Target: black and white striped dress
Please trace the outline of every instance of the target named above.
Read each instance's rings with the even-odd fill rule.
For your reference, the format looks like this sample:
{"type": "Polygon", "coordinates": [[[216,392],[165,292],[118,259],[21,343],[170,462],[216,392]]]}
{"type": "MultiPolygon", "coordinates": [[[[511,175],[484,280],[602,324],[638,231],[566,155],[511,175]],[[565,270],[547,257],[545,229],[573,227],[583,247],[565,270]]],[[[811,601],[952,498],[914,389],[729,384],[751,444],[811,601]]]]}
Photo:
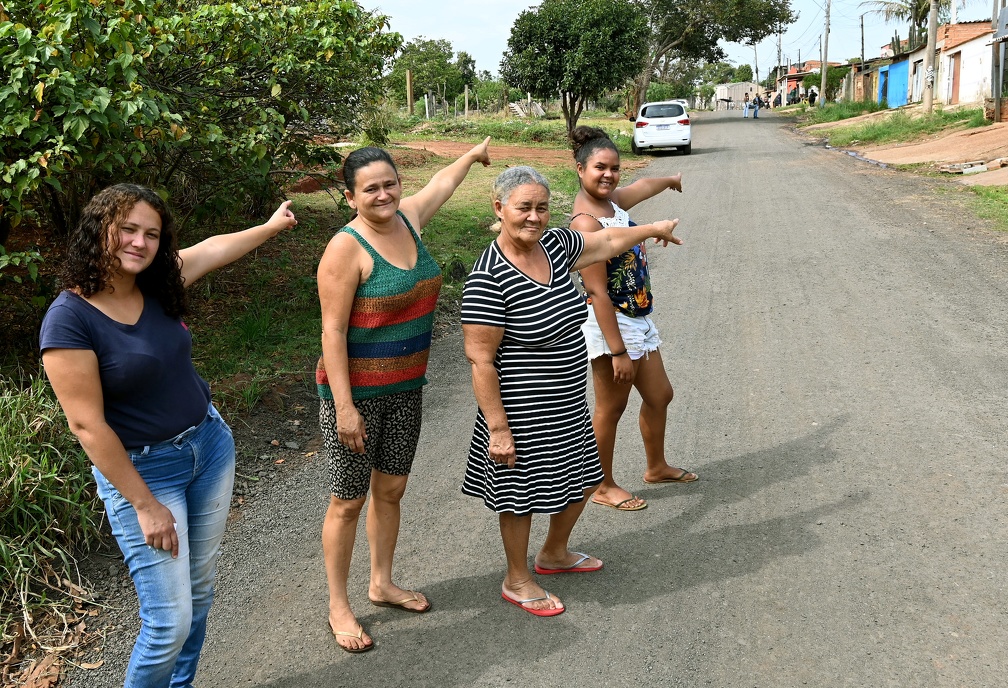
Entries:
{"type": "Polygon", "coordinates": [[[477,413],[462,490],[464,494],[482,498],[489,510],[519,514],[556,513],[583,499],[583,489],[599,484],[603,478],[586,398],[586,348],[581,328],[588,310],[570,278],[570,270],[584,247],[583,237],[567,228],[547,229],[540,241],[552,265],[549,284],[535,282],[510,263],[494,241],[482,254],[465,282],[461,318],[463,323],[505,328],[495,359],[503,403],[516,449],[516,464],[513,469],[493,463],[488,456],[489,431],[482,410],[477,413]]]}

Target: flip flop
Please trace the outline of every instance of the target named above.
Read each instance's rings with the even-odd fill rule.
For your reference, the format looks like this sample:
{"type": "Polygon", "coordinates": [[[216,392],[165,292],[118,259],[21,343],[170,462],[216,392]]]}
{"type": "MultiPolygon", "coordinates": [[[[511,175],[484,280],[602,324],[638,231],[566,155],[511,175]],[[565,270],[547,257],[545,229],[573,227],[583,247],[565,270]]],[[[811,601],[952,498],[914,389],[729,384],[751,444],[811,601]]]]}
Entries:
{"type": "Polygon", "coordinates": [[[655,481],[650,481],[644,478],[644,482],[648,484],[677,483],[689,483],[698,480],[698,475],[695,473],[687,471],[684,469],[679,469],[683,472],[676,478],[667,478],[655,481]]]}
{"type": "Polygon", "coordinates": [[[551,609],[536,609],[524,606],[525,604],[536,601],[553,599],[548,591],[544,597],[529,598],[524,600],[518,600],[510,598],[502,591],[501,595],[504,600],[518,607],[531,614],[541,617],[546,617],[557,616],[565,611],[565,607],[555,607],[551,609]]]}
{"type": "MultiPolygon", "coordinates": [[[[335,631],[332,627],[328,620],[326,624],[329,631],[334,637],[339,636],[344,636],[354,638],[363,641],[363,627],[358,623],[359,630],[357,634],[343,631],[335,631]]],[[[338,637],[336,640],[338,646],[346,652],[354,654],[368,652],[374,648],[374,641],[360,648],[354,648],[348,647],[339,642],[338,637]]]]}
{"type": "Polygon", "coordinates": [[[622,511],[637,511],[647,508],[648,505],[646,501],[636,496],[631,496],[631,497],[618,503],[612,504],[597,500],[593,497],[591,501],[596,504],[622,511]],[[634,501],[639,500],[639,504],[635,506],[624,506],[634,501]]]}
{"type": "Polygon", "coordinates": [[[384,607],[395,608],[412,613],[424,613],[430,610],[432,605],[428,599],[426,607],[418,609],[405,606],[409,602],[421,602],[415,591],[406,591],[410,593],[410,596],[401,600],[396,602],[388,601],[382,601],[374,600],[369,598],[371,604],[378,607],[384,607]]]}
{"type": "Polygon", "coordinates": [[[601,559],[598,566],[582,567],[577,566],[591,557],[589,555],[579,552],[572,552],[580,557],[574,564],[569,567],[559,568],[546,568],[542,567],[537,563],[534,564],[534,569],[536,573],[543,575],[548,575],[566,573],[594,572],[602,569],[603,565],[601,559]]]}

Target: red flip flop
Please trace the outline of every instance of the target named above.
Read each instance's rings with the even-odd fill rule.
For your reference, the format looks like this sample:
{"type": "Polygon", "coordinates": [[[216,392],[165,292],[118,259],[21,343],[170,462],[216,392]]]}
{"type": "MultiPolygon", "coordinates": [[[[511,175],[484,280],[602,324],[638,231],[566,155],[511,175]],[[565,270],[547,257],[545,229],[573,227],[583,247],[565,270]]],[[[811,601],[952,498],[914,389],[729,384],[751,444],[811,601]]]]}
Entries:
{"type": "Polygon", "coordinates": [[[565,611],[565,607],[555,607],[551,609],[536,609],[524,606],[528,603],[543,600],[547,600],[552,599],[550,593],[546,592],[545,596],[520,600],[513,599],[509,597],[502,591],[501,595],[504,600],[518,607],[531,614],[541,617],[546,617],[557,616],[565,611]]]}
{"type": "Polygon", "coordinates": [[[600,561],[599,565],[588,567],[579,567],[578,565],[590,558],[589,555],[579,552],[573,552],[581,557],[570,567],[558,568],[543,568],[537,562],[534,566],[535,572],[542,575],[548,575],[564,573],[571,573],[594,572],[602,569],[603,563],[600,561]]]}

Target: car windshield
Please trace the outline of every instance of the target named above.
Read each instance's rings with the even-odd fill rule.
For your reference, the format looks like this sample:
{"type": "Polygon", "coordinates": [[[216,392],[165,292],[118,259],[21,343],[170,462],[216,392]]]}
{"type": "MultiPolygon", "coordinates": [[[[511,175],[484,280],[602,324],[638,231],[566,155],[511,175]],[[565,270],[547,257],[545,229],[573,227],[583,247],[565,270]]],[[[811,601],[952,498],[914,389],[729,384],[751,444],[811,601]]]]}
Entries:
{"type": "Polygon", "coordinates": [[[665,118],[678,117],[684,114],[684,110],[682,106],[677,104],[658,104],[654,105],[646,105],[641,116],[648,118],[665,118]]]}

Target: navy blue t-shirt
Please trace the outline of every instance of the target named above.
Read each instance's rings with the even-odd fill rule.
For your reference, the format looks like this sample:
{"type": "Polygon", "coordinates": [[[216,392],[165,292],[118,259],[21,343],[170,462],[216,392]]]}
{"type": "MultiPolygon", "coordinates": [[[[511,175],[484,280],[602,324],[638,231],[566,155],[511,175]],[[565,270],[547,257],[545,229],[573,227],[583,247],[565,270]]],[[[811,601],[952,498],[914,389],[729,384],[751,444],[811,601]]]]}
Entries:
{"type": "Polygon", "coordinates": [[[192,337],[182,320],[170,318],[156,299],[145,296],[142,314],[135,325],[122,324],[108,317],[77,294],[65,290],[56,298],[44,317],[40,334],[40,347],[43,352],[49,349],[88,349],[94,351],[98,360],[106,421],[128,450],[168,440],[203,421],[211,398],[209,386],[196,372],[191,359],[192,337]]]}

